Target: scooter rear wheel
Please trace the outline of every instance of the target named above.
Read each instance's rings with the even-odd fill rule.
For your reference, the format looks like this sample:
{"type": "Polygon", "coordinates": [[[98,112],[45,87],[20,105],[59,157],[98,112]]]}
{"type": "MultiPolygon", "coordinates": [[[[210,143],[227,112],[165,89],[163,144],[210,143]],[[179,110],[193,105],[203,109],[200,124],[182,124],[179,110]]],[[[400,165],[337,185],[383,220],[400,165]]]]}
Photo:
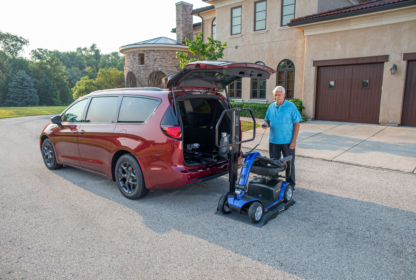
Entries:
{"type": "Polygon", "coordinates": [[[230,212],[228,201],[228,199],[226,195],[223,195],[220,199],[218,203],[218,207],[219,211],[223,214],[229,214],[230,212]]]}
{"type": "Polygon", "coordinates": [[[261,219],[263,215],[263,205],[259,202],[255,202],[251,204],[248,211],[248,217],[251,223],[258,223],[261,219]]]}

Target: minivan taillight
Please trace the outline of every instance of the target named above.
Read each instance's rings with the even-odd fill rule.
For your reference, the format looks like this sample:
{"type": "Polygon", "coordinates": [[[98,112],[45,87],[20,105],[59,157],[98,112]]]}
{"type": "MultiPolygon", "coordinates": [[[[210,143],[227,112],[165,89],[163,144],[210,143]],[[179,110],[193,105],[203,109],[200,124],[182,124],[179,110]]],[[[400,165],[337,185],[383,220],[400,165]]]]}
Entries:
{"type": "Polygon", "coordinates": [[[163,126],[162,124],[162,129],[165,134],[170,137],[176,139],[181,139],[181,130],[180,126],[163,126]]]}
{"type": "Polygon", "coordinates": [[[168,136],[175,139],[181,139],[181,128],[175,115],[172,107],[170,105],[166,111],[161,123],[161,127],[163,132],[168,136]]]}

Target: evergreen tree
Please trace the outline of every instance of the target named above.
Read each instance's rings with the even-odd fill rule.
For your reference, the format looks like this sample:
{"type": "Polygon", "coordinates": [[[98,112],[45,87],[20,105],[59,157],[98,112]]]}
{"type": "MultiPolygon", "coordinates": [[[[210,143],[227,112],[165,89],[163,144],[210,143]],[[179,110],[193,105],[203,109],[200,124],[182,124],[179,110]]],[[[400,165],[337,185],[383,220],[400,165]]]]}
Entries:
{"type": "Polygon", "coordinates": [[[61,105],[60,98],[60,93],[57,87],[48,77],[44,77],[39,84],[38,94],[39,98],[39,105],[52,106],[57,106],[61,105]]]}
{"type": "Polygon", "coordinates": [[[34,80],[22,70],[19,70],[16,75],[12,79],[10,83],[9,82],[8,94],[6,98],[6,102],[5,102],[7,106],[15,106],[19,107],[28,106],[33,106],[38,104],[39,98],[36,91],[34,87],[34,80]]]}

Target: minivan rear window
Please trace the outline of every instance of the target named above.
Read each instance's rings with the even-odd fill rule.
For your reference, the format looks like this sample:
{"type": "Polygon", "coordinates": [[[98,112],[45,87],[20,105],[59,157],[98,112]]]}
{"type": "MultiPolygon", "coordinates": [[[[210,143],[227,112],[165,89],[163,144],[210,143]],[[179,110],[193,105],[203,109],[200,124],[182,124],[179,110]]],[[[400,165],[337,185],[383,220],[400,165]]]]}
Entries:
{"type": "Polygon", "coordinates": [[[135,97],[124,97],[121,104],[120,111],[118,119],[118,122],[127,123],[143,123],[147,121],[154,112],[160,103],[160,101],[154,99],[135,97]]]}

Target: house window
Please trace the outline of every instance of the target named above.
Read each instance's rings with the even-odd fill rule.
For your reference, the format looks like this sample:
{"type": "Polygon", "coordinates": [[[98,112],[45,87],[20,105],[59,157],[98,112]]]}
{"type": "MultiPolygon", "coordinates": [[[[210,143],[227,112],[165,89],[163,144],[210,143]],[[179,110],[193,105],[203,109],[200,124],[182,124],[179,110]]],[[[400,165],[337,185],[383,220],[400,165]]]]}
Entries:
{"type": "Polygon", "coordinates": [[[145,54],[141,53],[139,55],[138,61],[139,59],[139,65],[144,65],[145,64],[144,59],[144,55],[145,54]]]}
{"type": "Polygon", "coordinates": [[[231,11],[231,35],[241,34],[242,12],[242,7],[240,6],[241,7],[232,8],[231,11]]]}
{"type": "MultiPolygon", "coordinates": [[[[252,78],[251,81],[251,98],[254,99],[265,99],[266,97],[266,79],[254,78],[252,78]]],[[[265,63],[259,61],[255,63],[257,64],[265,66],[265,63]]]]}
{"type": "Polygon", "coordinates": [[[267,1],[260,1],[255,3],[255,22],[254,31],[265,30],[266,28],[266,7],[267,1]]]}
{"type": "Polygon", "coordinates": [[[216,18],[214,18],[214,20],[212,22],[212,37],[215,41],[216,37],[216,18]]]}
{"type": "Polygon", "coordinates": [[[295,18],[295,0],[282,0],[282,11],[281,22],[281,26],[286,26],[289,22],[291,19],[295,18]]]}
{"type": "Polygon", "coordinates": [[[283,86],[286,90],[286,99],[290,99],[294,98],[294,93],[295,71],[295,67],[294,63],[290,60],[284,60],[278,65],[277,72],[277,85],[279,86],[283,86]]]}
{"type": "Polygon", "coordinates": [[[239,78],[238,79],[231,83],[230,83],[229,87],[230,97],[233,98],[241,98],[242,96],[242,80],[243,79],[239,78]]]}

